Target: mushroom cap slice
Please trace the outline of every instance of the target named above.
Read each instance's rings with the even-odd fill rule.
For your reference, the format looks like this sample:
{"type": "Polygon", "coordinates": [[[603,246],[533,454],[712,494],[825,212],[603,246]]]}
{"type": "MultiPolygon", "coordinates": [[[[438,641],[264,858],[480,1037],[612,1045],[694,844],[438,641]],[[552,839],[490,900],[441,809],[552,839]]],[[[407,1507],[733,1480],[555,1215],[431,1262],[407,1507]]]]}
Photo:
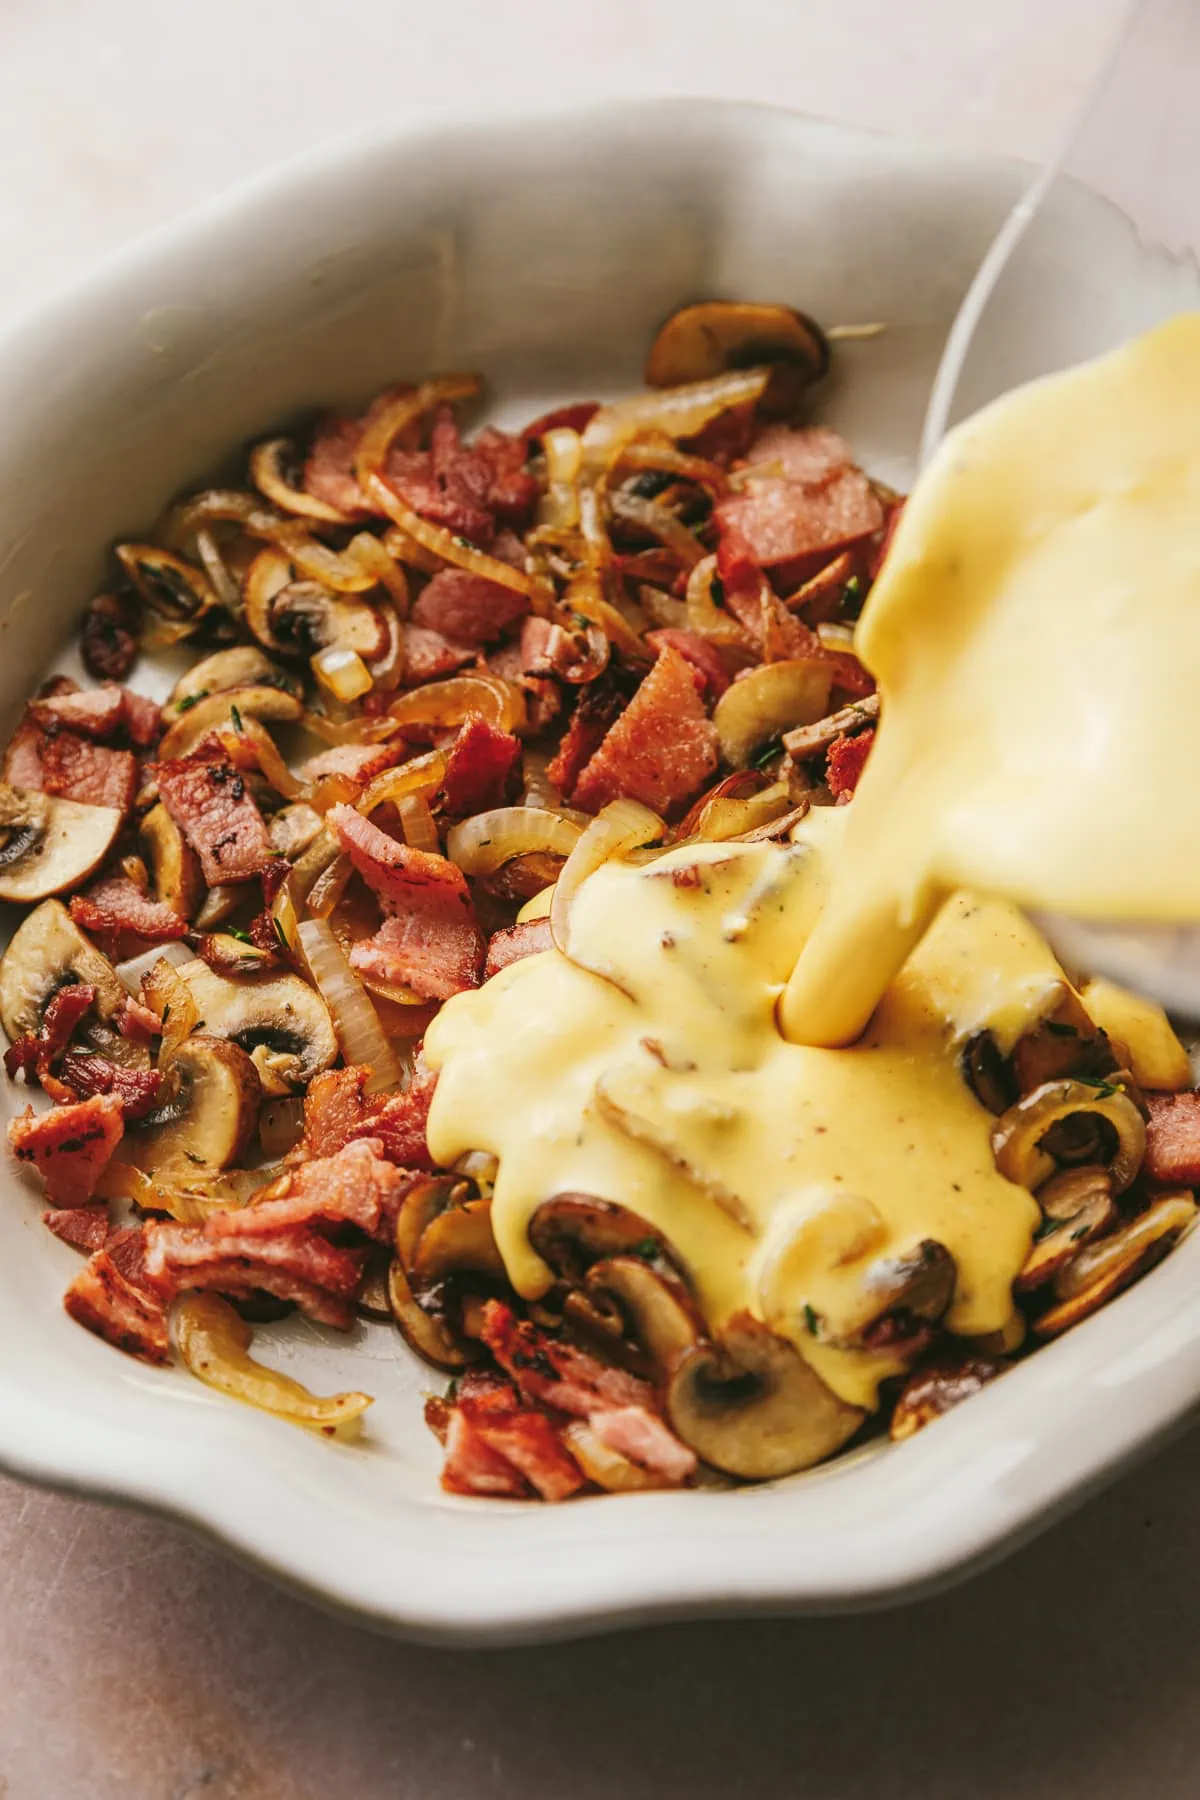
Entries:
{"type": "Polygon", "coordinates": [[[185,919],[191,920],[202,904],[206,891],[198,856],[186,840],[164,805],[160,802],[151,808],[139,824],[139,838],[150,862],[156,897],[185,919]]]}
{"type": "Polygon", "coordinates": [[[36,790],[0,785],[0,900],[34,904],[58,893],[76,890],[99,868],[111,850],[121,828],[122,814],[118,809],[84,804],[46,795],[36,790]]]}
{"type": "Polygon", "coordinates": [[[293,694],[276,687],[253,685],[210,694],[191,707],[169,727],[160,744],[158,754],[163,761],[185,757],[210,733],[231,724],[235,710],[240,716],[275,722],[293,722],[299,719],[303,710],[300,700],[293,694]]]}
{"type": "Polygon", "coordinates": [[[556,1273],[576,1282],[595,1261],[626,1255],[655,1256],[669,1260],[670,1251],[663,1235],[637,1214],[620,1204],[579,1193],[562,1193],[541,1204],[530,1221],[529,1236],[533,1248],[556,1273]]]}
{"type": "Polygon", "coordinates": [[[763,745],[784,731],[813,723],[826,714],[834,665],[817,657],[799,657],[760,665],[732,683],[718,701],[713,713],[723,759],[734,769],[746,768],[763,745]]]}
{"type": "Polygon", "coordinates": [[[611,1297],[617,1301],[629,1332],[661,1372],[704,1337],[705,1327],[699,1309],[680,1279],[672,1272],[632,1255],[619,1255],[594,1262],[586,1278],[587,1292],[600,1298],[611,1297]]]}
{"type": "Polygon", "coordinates": [[[258,583],[247,589],[246,624],[263,646],[281,655],[306,658],[318,651],[336,645],[355,652],[369,663],[385,653],[391,636],[387,611],[370,603],[334,594],[314,580],[292,581],[269,593],[266,584],[258,583]]]}
{"type": "Polygon", "coordinates": [[[461,1370],[479,1359],[480,1351],[475,1344],[460,1339],[440,1316],[425,1311],[416,1300],[406,1272],[399,1256],[393,1256],[387,1276],[387,1294],[392,1316],[409,1346],[429,1364],[449,1372],[461,1370]]]}
{"type": "Polygon", "coordinates": [[[214,972],[200,958],[180,966],[179,973],[189,986],[208,1034],[233,1041],[250,1054],[260,1046],[297,1058],[296,1075],[298,1085],[306,1085],[315,1075],[332,1066],[338,1056],[338,1043],[327,1007],[315,990],[294,973],[272,974],[231,979],[214,972]]]}
{"type": "Polygon", "coordinates": [[[227,690],[256,686],[272,687],[299,697],[299,686],[295,677],[274,664],[257,646],[239,645],[215,653],[191,666],[176,683],[162,709],[164,724],[171,725],[200,700],[227,690]]]}
{"type": "Polygon", "coordinates": [[[411,1273],[418,1245],[430,1223],[449,1206],[466,1197],[470,1191],[468,1184],[454,1176],[442,1174],[422,1177],[412,1184],[402,1198],[397,1214],[394,1238],[395,1248],[406,1272],[411,1273]]]}
{"type": "Polygon", "coordinates": [[[1156,1265],[1195,1224],[1198,1209],[1190,1191],[1182,1190],[1166,1194],[1115,1232],[1081,1248],[1055,1278],[1054,1287],[1057,1303],[1035,1321],[1034,1330],[1039,1337],[1055,1336],[1082,1321],[1156,1265]]]}
{"type": "Polygon", "coordinates": [[[491,1201],[476,1199],[457,1206],[449,1206],[431,1219],[421,1235],[412,1258],[411,1271],[414,1281],[427,1284],[441,1281],[454,1274],[481,1275],[504,1281],[507,1273],[495,1240],[491,1223],[491,1201]]]}
{"type": "Polygon", "coordinates": [[[234,1166],[243,1158],[257,1127],[262,1094],[257,1072],[247,1053],[230,1040],[199,1032],[185,1040],[175,1054],[170,1068],[178,1081],[176,1093],[168,1103],[150,1115],[142,1128],[128,1139],[139,1167],[159,1173],[180,1165],[194,1177],[197,1165],[218,1169],[234,1166]]]}
{"type": "MultiPolygon", "coordinates": [[[[1145,1148],[1145,1125],[1141,1113],[1123,1086],[1130,1079],[1119,1070],[1098,1086],[1070,1079],[1048,1081],[1024,1095],[996,1121],[990,1138],[999,1173],[1034,1192],[1054,1174],[1056,1164],[1049,1145],[1050,1133],[1070,1122],[1108,1125],[1115,1146],[1108,1165],[1114,1194],[1126,1190],[1140,1167],[1145,1148]]],[[[1095,1155],[1088,1155],[1089,1163],[1098,1160],[1095,1155]]]]}
{"type": "Polygon", "coordinates": [[[667,387],[710,378],[733,369],[779,365],[759,406],[772,415],[793,413],[805,388],[826,375],[831,359],[829,343],[819,326],[803,312],[780,304],[710,301],[683,307],[670,316],[654,338],[645,365],[645,379],[651,387],[667,387]]]}
{"type": "Polygon", "coordinates": [[[96,1013],[105,1022],[123,1007],[129,995],[111,963],[80,930],[59,900],[45,901],[22,921],[0,960],[0,1022],[11,1040],[38,1030],[47,1003],[61,987],[75,981],[90,984],[96,989],[96,1013]]]}
{"type": "Polygon", "coordinates": [[[860,1426],[866,1414],[836,1397],[796,1349],[745,1312],[730,1319],[718,1343],[699,1342],[677,1359],[665,1388],[665,1407],[669,1423],[678,1436],[706,1462],[730,1474],[747,1479],[772,1479],[807,1468],[838,1451],[860,1426]]]}

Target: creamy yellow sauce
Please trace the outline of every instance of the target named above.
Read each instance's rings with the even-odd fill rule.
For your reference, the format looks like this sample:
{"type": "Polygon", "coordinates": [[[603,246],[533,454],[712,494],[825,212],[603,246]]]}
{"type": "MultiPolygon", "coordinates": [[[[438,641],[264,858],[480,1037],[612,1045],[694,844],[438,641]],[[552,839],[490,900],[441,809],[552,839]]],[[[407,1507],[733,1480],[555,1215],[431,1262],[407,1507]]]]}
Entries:
{"type": "Polygon", "coordinates": [[[849,809],[827,810],[804,821],[795,843],[682,846],[647,864],[608,863],[583,883],[572,908],[567,956],[553,950],[513,964],[479,990],[452,998],[429,1028],[424,1054],[440,1074],[429,1125],[430,1148],[441,1163],[478,1148],[499,1158],[491,1218],[514,1287],[530,1298],[546,1289],[550,1273],[528,1243],[529,1218],[545,1199],[572,1190],[623,1203],[663,1231],[685,1265],[712,1327],[746,1307],[794,1341],[842,1399],[870,1407],[881,1379],[902,1366],[888,1355],[843,1346],[873,1315],[872,1285],[890,1262],[931,1238],[948,1248],[958,1269],[948,1328],[967,1335],[1002,1331],[1013,1319],[1011,1284],[1025,1257],[1040,1213],[1030,1194],[998,1175],[989,1144],[991,1117],[972,1095],[959,1070],[963,1039],[988,1026],[1005,1049],[1055,1006],[1064,976],[1039,935],[1007,904],[957,896],[888,991],[861,1043],[832,1051],[786,1043],[776,1024],[777,1001],[828,894],[849,809]]]}
{"type": "Polygon", "coordinates": [[[878,681],[883,704],[878,738],[851,808],[844,854],[827,909],[792,978],[780,1015],[789,1037],[811,1044],[851,1042],[947,894],[962,887],[1004,895],[1016,903],[1096,919],[1161,922],[1200,919],[1200,831],[1196,830],[1197,755],[1194,700],[1200,689],[1200,313],[1178,317],[1104,358],[1007,395],[951,434],[915,488],[860,624],[855,647],[878,681]]]}

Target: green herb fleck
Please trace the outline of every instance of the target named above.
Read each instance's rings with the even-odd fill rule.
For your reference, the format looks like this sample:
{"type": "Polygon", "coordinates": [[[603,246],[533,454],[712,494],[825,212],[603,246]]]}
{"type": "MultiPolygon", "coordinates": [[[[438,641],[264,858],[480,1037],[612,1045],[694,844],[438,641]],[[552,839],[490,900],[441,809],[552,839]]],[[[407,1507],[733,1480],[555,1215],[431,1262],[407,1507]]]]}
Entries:
{"type": "Polygon", "coordinates": [[[714,573],[711,579],[709,591],[712,602],[719,608],[724,608],[726,603],[725,598],[725,588],[723,580],[719,575],[714,573]]]}
{"type": "Polygon", "coordinates": [[[172,1011],[169,1003],[163,1006],[161,1017],[161,1024],[165,1027],[172,1011]]]}
{"type": "Polygon", "coordinates": [[[248,932],[240,928],[233,927],[229,927],[227,934],[242,943],[253,946],[254,941],[248,932]]]}
{"type": "Polygon", "coordinates": [[[1077,1073],[1070,1078],[1096,1090],[1098,1099],[1112,1096],[1120,1090],[1105,1078],[1081,1073],[1077,1073]]]}
{"type": "Polygon", "coordinates": [[[467,538],[461,535],[453,534],[453,542],[460,548],[466,550],[472,550],[474,547],[467,538]]]}
{"type": "Polygon", "coordinates": [[[814,1307],[810,1304],[806,1303],[804,1307],[804,1316],[806,1328],[812,1337],[818,1337],[820,1333],[820,1316],[814,1307]]]}
{"type": "Polygon", "coordinates": [[[456,1403],[458,1388],[458,1382],[457,1378],[451,1378],[447,1386],[444,1397],[446,1402],[452,1404],[456,1403]]]}
{"type": "Polygon", "coordinates": [[[861,580],[858,574],[850,577],[844,585],[843,592],[843,602],[850,603],[860,601],[863,596],[863,589],[861,580]]]}
{"type": "Polygon", "coordinates": [[[206,689],[201,689],[193,693],[185,696],[177,703],[177,711],[181,714],[185,713],[198,704],[202,700],[208,697],[210,690],[206,689]]]}
{"type": "Polygon", "coordinates": [[[782,747],[781,734],[775,734],[752,756],[750,766],[756,769],[762,769],[781,753],[782,747]]]}
{"type": "Polygon", "coordinates": [[[272,922],[277,939],[284,953],[290,956],[290,945],[282,925],[278,919],[272,914],[272,922]]]}
{"type": "Polygon", "coordinates": [[[236,732],[240,734],[244,733],[244,726],[241,714],[236,704],[231,704],[230,711],[230,717],[236,732]]]}
{"type": "Polygon", "coordinates": [[[1051,1019],[1045,1021],[1046,1029],[1054,1035],[1074,1037],[1079,1036],[1077,1028],[1072,1024],[1051,1019]]]}
{"type": "Polygon", "coordinates": [[[644,1260],[653,1260],[660,1254],[660,1244],[656,1238],[648,1237],[632,1246],[629,1253],[644,1260]]]}
{"type": "Polygon", "coordinates": [[[189,1150],[185,1150],[184,1153],[187,1159],[193,1164],[201,1167],[205,1166],[203,1158],[197,1154],[189,1150]]]}

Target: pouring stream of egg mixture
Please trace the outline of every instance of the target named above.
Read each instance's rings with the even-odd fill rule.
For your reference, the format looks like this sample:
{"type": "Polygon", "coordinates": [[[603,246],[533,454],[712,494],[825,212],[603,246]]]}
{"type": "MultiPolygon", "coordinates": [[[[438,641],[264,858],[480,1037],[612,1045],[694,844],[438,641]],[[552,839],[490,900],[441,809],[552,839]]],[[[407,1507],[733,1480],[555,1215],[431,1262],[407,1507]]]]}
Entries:
{"type": "Polygon", "coordinates": [[[1012,1289],[1041,1216],[1031,1192],[997,1171],[988,1114],[962,1076],[962,1046],[984,1029],[1006,1055],[1068,992],[1065,974],[1019,906],[1105,918],[1200,919],[1200,842],[1189,797],[1200,658],[1200,315],[1183,316],[1095,363],[1012,393],[951,434],[916,488],[863,616],[856,646],[880,685],[883,723],[852,805],[811,811],[788,842],[690,843],[650,860],[610,860],[575,893],[565,945],[514,963],[477,990],[450,999],[429,1030],[425,1057],[440,1075],[428,1128],[431,1150],[443,1165],[474,1149],[498,1158],[491,1220],[514,1287],[533,1298],[552,1280],[528,1239],[529,1219],[543,1201],[567,1190],[621,1202],[661,1230],[686,1268],[712,1327],[747,1309],[794,1343],[842,1401],[872,1408],[881,1381],[905,1366],[860,1330],[876,1311],[871,1272],[937,1243],[955,1259],[950,1331],[993,1341],[1016,1326],[1012,1289]]]}

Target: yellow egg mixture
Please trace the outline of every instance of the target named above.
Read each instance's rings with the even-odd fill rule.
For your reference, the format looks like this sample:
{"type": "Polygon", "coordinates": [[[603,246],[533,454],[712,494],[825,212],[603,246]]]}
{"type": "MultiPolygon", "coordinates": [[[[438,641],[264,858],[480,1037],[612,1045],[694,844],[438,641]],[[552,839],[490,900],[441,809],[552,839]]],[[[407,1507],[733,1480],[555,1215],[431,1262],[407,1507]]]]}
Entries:
{"type": "Polygon", "coordinates": [[[661,1229],[687,1268],[711,1326],[746,1307],[794,1342],[840,1398],[867,1407],[901,1362],[852,1342],[872,1314],[872,1283],[927,1239],[946,1246],[958,1271],[947,1327],[966,1336],[1002,1332],[1013,1316],[1012,1287],[1041,1215],[1030,1193],[999,1176],[989,1143],[992,1120],[961,1075],[963,1041],[987,1027],[1003,1052],[1055,1008],[1065,980],[1048,947],[1009,900],[1100,917],[1200,918],[1200,835],[1192,820],[1193,702],[1200,676],[1200,314],[1176,320],[1104,360],[1010,395],[951,436],[916,489],[864,615],[857,647],[881,685],[884,724],[852,806],[812,812],[789,843],[684,845],[651,861],[608,863],[583,883],[572,905],[567,951],[533,955],[447,1004],[428,1032],[425,1057],[440,1073],[428,1134],[439,1162],[479,1148],[499,1158],[491,1219],[516,1290],[535,1297],[551,1278],[527,1240],[530,1215],[552,1195],[574,1191],[621,1202],[661,1229]]]}

